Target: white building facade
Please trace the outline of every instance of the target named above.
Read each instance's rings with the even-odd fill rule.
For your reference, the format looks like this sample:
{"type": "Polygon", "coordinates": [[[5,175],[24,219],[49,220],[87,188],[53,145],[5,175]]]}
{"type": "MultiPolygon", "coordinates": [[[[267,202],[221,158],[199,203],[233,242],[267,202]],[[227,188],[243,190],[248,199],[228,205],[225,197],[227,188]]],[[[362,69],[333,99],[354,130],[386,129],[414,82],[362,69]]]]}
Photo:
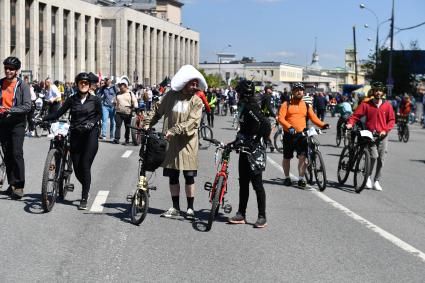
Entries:
{"type": "Polygon", "coordinates": [[[41,80],[47,77],[62,81],[73,81],[76,74],[83,71],[92,72],[103,76],[116,77],[127,75],[131,80],[150,85],[159,83],[167,76],[172,77],[182,65],[189,64],[197,66],[199,61],[199,33],[189,29],[127,7],[105,7],[78,0],[0,0],[0,59],[10,56],[17,56],[22,62],[22,70],[32,74],[33,79],[41,80]]]}

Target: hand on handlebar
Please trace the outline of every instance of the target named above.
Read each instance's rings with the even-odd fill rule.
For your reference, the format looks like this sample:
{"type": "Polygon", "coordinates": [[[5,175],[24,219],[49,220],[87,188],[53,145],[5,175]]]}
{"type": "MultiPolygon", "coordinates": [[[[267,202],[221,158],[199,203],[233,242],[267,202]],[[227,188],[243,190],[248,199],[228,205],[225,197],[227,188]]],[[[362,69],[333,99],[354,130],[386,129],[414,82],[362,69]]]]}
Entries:
{"type": "Polygon", "coordinates": [[[331,128],[330,127],[330,125],[326,123],[322,128],[324,130],[331,128]]]}
{"type": "Polygon", "coordinates": [[[289,134],[294,135],[296,132],[295,128],[291,127],[288,129],[289,134]]]}
{"type": "Polygon", "coordinates": [[[175,134],[169,131],[167,131],[165,137],[167,140],[170,140],[172,136],[173,138],[174,135],[175,134]]]}
{"type": "Polygon", "coordinates": [[[379,133],[379,137],[382,138],[386,136],[387,135],[386,131],[382,131],[379,133]]]}
{"type": "Polygon", "coordinates": [[[352,129],[353,126],[350,124],[346,124],[346,128],[348,129],[352,129]]]}

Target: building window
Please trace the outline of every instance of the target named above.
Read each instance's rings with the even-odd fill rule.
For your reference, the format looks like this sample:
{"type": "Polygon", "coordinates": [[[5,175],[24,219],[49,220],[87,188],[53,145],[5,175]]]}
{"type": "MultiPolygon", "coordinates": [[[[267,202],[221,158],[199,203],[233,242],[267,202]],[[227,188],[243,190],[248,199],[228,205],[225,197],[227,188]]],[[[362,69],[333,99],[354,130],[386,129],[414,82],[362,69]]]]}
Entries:
{"type": "Polygon", "coordinates": [[[271,76],[274,76],[274,72],[275,71],[271,70],[271,76]]]}
{"type": "Polygon", "coordinates": [[[27,0],[25,2],[25,44],[26,52],[28,52],[30,48],[30,11],[31,1],[27,0]]]}
{"type": "Polygon", "coordinates": [[[11,19],[10,26],[10,37],[11,43],[10,41],[11,52],[13,52],[16,46],[16,10],[17,0],[12,0],[10,3],[10,21],[11,19]]]}
{"type": "Polygon", "coordinates": [[[63,54],[65,58],[67,55],[68,44],[67,40],[68,34],[68,26],[67,24],[69,15],[69,11],[64,10],[63,17],[63,49],[64,47],[63,54]]]}

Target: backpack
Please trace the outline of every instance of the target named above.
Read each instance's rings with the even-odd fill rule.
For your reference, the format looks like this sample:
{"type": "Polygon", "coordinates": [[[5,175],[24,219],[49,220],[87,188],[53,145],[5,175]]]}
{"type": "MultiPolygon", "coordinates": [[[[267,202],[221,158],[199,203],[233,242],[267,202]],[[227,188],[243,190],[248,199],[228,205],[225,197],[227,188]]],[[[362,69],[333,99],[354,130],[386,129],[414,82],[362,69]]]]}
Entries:
{"type": "Polygon", "coordinates": [[[139,156],[144,160],[143,166],[146,171],[153,172],[162,165],[165,159],[168,146],[168,142],[165,138],[164,134],[160,133],[152,132],[147,134],[147,138],[145,147],[145,151],[143,151],[143,143],[139,152],[139,156]],[[144,157],[143,155],[144,152],[144,157]]]}

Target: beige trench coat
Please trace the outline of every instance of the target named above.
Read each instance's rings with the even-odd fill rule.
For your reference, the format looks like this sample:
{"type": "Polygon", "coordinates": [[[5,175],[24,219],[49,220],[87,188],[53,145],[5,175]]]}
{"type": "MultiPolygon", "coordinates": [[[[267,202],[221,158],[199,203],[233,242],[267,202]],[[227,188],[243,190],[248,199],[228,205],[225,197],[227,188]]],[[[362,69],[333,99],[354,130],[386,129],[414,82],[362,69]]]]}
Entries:
{"type": "Polygon", "coordinates": [[[164,118],[163,131],[164,135],[168,131],[174,134],[169,141],[169,146],[164,163],[161,166],[165,168],[183,170],[198,170],[198,129],[201,121],[203,102],[197,95],[186,95],[181,92],[169,91],[162,99],[162,100],[155,105],[153,110],[146,115],[145,124],[149,124],[152,128],[163,116],[164,118]]]}

